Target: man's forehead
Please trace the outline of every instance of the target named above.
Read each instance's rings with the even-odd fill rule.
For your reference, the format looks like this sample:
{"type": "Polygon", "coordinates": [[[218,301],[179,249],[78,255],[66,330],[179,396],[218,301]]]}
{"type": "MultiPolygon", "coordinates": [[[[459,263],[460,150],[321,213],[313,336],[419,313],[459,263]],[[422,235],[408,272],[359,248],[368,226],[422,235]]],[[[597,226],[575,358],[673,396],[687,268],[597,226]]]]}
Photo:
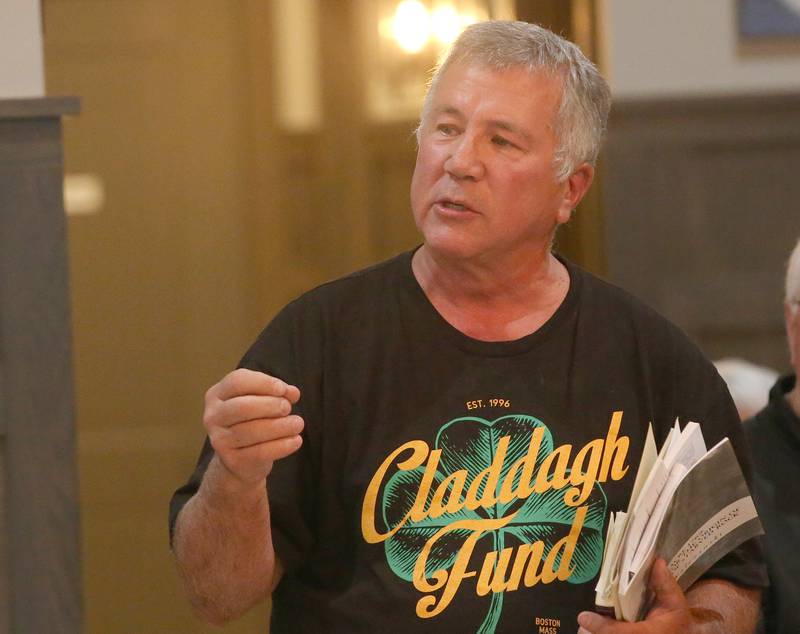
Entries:
{"type": "MultiPolygon", "coordinates": [[[[434,100],[442,92],[442,88],[447,88],[451,91],[456,91],[471,83],[491,83],[501,90],[507,89],[512,92],[517,91],[527,91],[531,85],[536,85],[544,91],[553,91],[560,95],[564,87],[562,75],[545,68],[531,68],[521,65],[504,66],[499,68],[482,64],[469,64],[464,61],[445,68],[431,89],[434,100]]],[[[493,97],[491,93],[486,97],[493,97]]]]}
{"type": "Polygon", "coordinates": [[[541,80],[545,82],[554,82],[560,86],[563,82],[564,76],[562,72],[542,66],[533,67],[525,64],[505,64],[497,66],[477,61],[462,60],[450,64],[441,70],[437,83],[444,83],[449,76],[462,74],[478,75],[506,81],[512,85],[519,83],[520,79],[527,77],[533,80],[541,80]]]}
{"type": "Polygon", "coordinates": [[[476,101],[481,104],[488,125],[498,129],[524,133],[528,123],[521,115],[519,99],[538,105],[551,102],[554,117],[559,106],[563,84],[561,78],[546,70],[533,70],[520,66],[498,69],[481,65],[469,65],[461,63],[446,70],[432,90],[428,111],[428,115],[437,116],[447,115],[464,120],[473,109],[476,101]],[[484,86],[487,81],[493,86],[484,86]],[[524,78],[530,78],[530,84],[524,78]]]}

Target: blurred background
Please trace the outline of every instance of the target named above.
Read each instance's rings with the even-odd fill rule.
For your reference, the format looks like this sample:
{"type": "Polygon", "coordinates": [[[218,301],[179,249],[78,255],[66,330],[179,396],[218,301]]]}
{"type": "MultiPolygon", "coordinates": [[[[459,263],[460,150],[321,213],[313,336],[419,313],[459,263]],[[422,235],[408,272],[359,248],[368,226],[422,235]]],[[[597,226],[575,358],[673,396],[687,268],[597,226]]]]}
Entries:
{"type": "MultiPolygon", "coordinates": [[[[195,620],[182,596],[168,547],[166,513],[170,493],[189,476],[203,439],[201,417],[204,391],[234,366],[247,346],[281,305],[317,284],[414,246],[419,240],[407,206],[415,152],[413,133],[428,71],[438,55],[466,24],[487,18],[517,18],[541,23],[579,43],[609,79],[616,100],[598,180],[573,221],[558,237],[558,248],[574,261],[638,294],[683,327],[712,358],[736,356],[779,370],[787,368],[781,307],[784,262],[800,233],[800,5],[793,0],[152,0],[5,0],[0,6],[0,120],[2,101],[76,95],[81,111],[63,120],[63,160],[78,487],[82,632],[216,632],[195,620]]],[[[242,633],[267,631],[268,605],[223,630],[242,633]]],[[[0,608],[17,601],[13,577],[0,586],[0,608]]]]}

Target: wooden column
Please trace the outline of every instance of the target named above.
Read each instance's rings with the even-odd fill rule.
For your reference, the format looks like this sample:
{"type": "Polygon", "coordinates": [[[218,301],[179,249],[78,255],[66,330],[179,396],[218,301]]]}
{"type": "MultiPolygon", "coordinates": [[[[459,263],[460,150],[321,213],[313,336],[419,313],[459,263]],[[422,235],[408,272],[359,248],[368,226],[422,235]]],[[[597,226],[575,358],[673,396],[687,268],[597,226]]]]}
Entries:
{"type": "Polygon", "coordinates": [[[0,632],[77,633],[81,624],[77,483],[66,230],[62,193],[61,115],[78,112],[78,100],[73,98],[44,98],[36,99],[0,100],[0,632]]]}

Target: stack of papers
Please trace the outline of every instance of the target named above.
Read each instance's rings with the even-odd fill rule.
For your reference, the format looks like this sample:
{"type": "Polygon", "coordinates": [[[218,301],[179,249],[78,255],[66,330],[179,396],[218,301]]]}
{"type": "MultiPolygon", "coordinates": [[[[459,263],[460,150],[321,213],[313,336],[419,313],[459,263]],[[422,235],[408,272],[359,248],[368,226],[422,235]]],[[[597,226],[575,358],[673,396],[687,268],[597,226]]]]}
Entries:
{"type": "Polygon", "coordinates": [[[596,590],[596,604],[601,610],[612,611],[618,620],[635,621],[644,618],[652,600],[648,592],[649,573],[656,558],[663,558],[684,591],[719,559],[748,539],[763,533],[753,502],[734,452],[727,437],[708,451],[699,424],[691,421],[681,430],[677,419],[661,449],[657,452],[651,425],[648,431],[634,486],[627,510],[610,514],[603,560],[596,590]]]}

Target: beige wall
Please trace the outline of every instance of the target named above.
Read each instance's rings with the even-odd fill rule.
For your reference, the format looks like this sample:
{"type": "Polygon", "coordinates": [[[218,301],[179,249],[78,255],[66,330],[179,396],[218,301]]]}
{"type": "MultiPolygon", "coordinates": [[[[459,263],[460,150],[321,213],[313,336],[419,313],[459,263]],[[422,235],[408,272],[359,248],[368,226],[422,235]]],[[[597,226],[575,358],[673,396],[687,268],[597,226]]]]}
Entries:
{"type": "MultiPolygon", "coordinates": [[[[248,257],[256,245],[248,227],[251,194],[250,145],[245,3],[208,0],[50,0],[46,7],[46,68],[50,93],[78,95],[82,101],[82,115],[65,121],[65,171],[96,174],[105,186],[106,202],[98,214],[70,217],[69,229],[78,425],[86,620],[88,634],[127,632],[193,633],[213,630],[197,625],[179,591],[167,544],[166,507],[172,489],[189,475],[202,440],[200,421],[204,389],[232,366],[273,306],[255,299],[248,257]]],[[[260,609],[230,632],[264,632],[267,609],[260,609]]],[[[270,238],[258,241],[258,248],[270,249],[270,238]]]]}
{"type": "Polygon", "coordinates": [[[44,82],[40,4],[39,0],[4,0],[0,5],[0,98],[41,97],[45,94],[44,82]]]}
{"type": "MultiPolygon", "coordinates": [[[[203,392],[231,368],[270,317],[298,293],[407,247],[417,240],[408,209],[408,187],[413,161],[412,124],[384,130],[373,127],[362,114],[358,38],[341,36],[358,25],[354,2],[320,3],[320,55],[324,113],[319,130],[298,135],[280,128],[276,116],[271,3],[255,0],[47,0],[45,52],[49,92],[81,97],[82,114],[65,122],[66,173],[93,174],[103,185],[106,201],[98,213],[70,217],[69,230],[87,634],[162,632],[173,634],[217,631],[196,623],[180,590],[167,545],[167,504],[172,490],[190,475],[203,438],[201,423],[203,392]]],[[[225,631],[265,632],[268,611],[265,605],[225,631]]]]}
{"type": "Polygon", "coordinates": [[[790,42],[766,48],[739,45],[737,29],[737,2],[731,0],[599,0],[601,20],[601,40],[604,44],[604,67],[609,76],[614,96],[621,99],[653,97],[736,94],[766,92],[800,92],[800,46],[790,42]]]}

